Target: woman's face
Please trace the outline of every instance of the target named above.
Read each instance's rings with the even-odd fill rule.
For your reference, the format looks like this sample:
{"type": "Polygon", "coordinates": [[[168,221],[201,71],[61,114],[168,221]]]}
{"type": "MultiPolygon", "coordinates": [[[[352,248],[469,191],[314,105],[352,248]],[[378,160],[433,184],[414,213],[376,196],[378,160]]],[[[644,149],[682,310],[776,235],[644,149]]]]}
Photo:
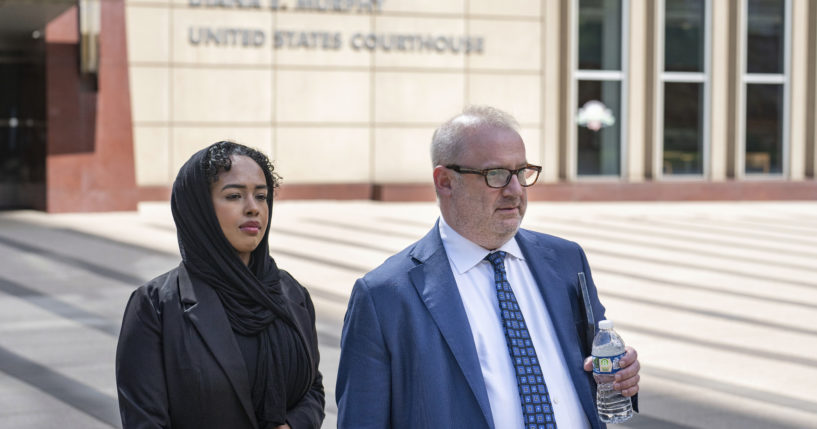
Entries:
{"type": "Polygon", "coordinates": [[[263,171],[259,165],[249,157],[241,155],[231,155],[232,166],[229,171],[219,171],[217,181],[211,185],[211,194],[216,216],[224,235],[237,252],[245,265],[249,264],[251,252],[259,245],[265,234],[268,220],[268,208],[266,200],[269,196],[269,192],[263,171]]]}

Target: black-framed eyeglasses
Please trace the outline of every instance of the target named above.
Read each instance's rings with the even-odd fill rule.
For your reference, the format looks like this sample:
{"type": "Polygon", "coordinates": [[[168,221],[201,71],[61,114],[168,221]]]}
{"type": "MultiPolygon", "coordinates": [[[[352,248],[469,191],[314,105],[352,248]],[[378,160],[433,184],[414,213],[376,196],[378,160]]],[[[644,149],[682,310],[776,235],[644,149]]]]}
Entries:
{"type": "Polygon", "coordinates": [[[492,188],[503,188],[509,184],[512,176],[516,176],[521,186],[528,187],[535,184],[543,167],[529,164],[514,170],[510,170],[505,168],[493,168],[481,170],[467,168],[452,164],[453,165],[446,165],[447,168],[462,174],[476,174],[484,176],[485,181],[487,185],[492,188]]]}

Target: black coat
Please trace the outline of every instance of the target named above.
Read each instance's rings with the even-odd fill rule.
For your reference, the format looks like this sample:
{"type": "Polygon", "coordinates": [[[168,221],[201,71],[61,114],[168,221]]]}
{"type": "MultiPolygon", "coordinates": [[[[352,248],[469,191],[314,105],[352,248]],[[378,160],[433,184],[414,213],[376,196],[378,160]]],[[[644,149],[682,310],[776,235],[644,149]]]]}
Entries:
{"type": "MultiPolygon", "coordinates": [[[[124,429],[145,428],[201,429],[206,428],[258,428],[251,400],[251,386],[246,365],[220,300],[213,289],[190,281],[184,264],[150,281],[133,292],[126,308],[116,353],[116,373],[120,410],[124,429]]],[[[287,421],[293,429],[319,428],[323,419],[324,393],[321,374],[318,370],[319,358],[314,307],[307,291],[285,271],[281,270],[281,288],[296,327],[305,340],[310,362],[316,376],[310,390],[295,407],[287,411],[287,421]]]]}

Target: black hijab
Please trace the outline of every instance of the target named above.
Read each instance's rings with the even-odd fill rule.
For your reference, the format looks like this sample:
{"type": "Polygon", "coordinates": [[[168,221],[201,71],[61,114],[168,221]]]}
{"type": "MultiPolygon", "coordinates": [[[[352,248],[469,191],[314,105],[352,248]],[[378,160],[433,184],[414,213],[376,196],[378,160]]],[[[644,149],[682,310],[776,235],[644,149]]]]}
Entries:
{"type": "MultiPolygon", "coordinates": [[[[269,255],[268,240],[274,182],[271,171],[260,164],[265,175],[269,192],[267,226],[260,244],[251,254],[249,266],[244,265],[238,254],[223,233],[214,209],[207,171],[208,153],[211,149],[230,152],[237,146],[241,149],[253,150],[230,142],[219,142],[194,154],[181,168],[173,185],[171,200],[171,208],[176,227],[181,256],[193,282],[200,282],[215,290],[221,301],[232,329],[239,335],[259,338],[255,368],[247,368],[256,377],[252,380],[252,398],[259,424],[263,428],[267,422],[276,425],[284,424],[288,406],[299,399],[307,391],[313,377],[306,371],[290,371],[292,367],[304,367],[292,359],[308,360],[304,342],[293,322],[281,290],[280,273],[274,261],[269,255]]],[[[240,152],[232,155],[248,155],[240,152]]]]}

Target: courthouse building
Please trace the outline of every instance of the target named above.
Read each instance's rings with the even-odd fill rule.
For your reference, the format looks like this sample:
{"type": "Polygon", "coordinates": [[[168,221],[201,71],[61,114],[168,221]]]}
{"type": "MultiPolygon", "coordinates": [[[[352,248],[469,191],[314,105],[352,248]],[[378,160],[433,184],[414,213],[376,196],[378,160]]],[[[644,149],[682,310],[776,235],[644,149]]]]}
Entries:
{"type": "Polygon", "coordinates": [[[507,110],[519,120],[529,162],[544,166],[539,183],[529,191],[531,200],[653,200],[817,199],[817,124],[817,2],[804,0],[51,0],[1,0],[0,5],[0,208],[27,207],[57,212],[134,209],[139,201],[167,200],[176,171],[193,152],[213,142],[229,138],[269,153],[284,180],[278,198],[372,199],[390,201],[433,200],[429,144],[434,128],[469,104],[488,104],[507,110]]]}

